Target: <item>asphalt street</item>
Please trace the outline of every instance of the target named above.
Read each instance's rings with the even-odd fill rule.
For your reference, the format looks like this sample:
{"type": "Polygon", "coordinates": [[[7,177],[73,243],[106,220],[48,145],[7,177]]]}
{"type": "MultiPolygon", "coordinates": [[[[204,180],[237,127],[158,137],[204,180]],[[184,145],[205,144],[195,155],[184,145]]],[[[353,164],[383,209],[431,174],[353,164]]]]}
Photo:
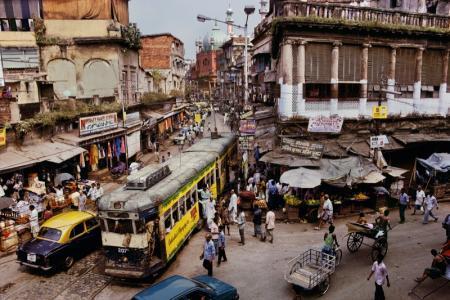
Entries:
{"type": "MultiPolygon", "coordinates": [[[[300,299],[283,277],[289,260],[311,247],[321,247],[324,230],[316,232],[311,224],[293,224],[277,223],[274,244],[260,242],[251,236],[254,227],[248,222],[246,227],[247,241],[245,246],[239,246],[237,228],[232,228],[231,235],[228,239],[227,255],[229,260],[218,268],[214,267],[214,276],[233,285],[238,289],[241,299],[300,299]]],[[[61,272],[51,275],[44,275],[20,266],[14,262],[14,256],[8,256],[0,259],[0,299],[100,299],[104,300],[129,299],[152,282],[119,283],[100,273],[100,253],[95,253],[80,261],[68,272],[61,272]]],[[[391,287],[385,289],[387,299],[415,299],[407,294],[415,285],[414,281],[431,262],[430,248],[439,248],[446,238],[440,222],[432,222],[427,225],[421,225],[421,216],[407,216],[407,223],[398,225],[398,212],[393,210],[392,217],[393,230],[389,234],[389,249],[385,262],[388,268],[391,280],[391,287]]],[[[374,286],[373,278],[369,283],[366,279],[371,267],[370,247],[372,240],[363,241],[370,246],[362,246],[358,252],[350,254],[346,248],[346,228],[345,223],[352,219],[340,219],[336,221],[338,238],[343,252],[343,260],[332,276],[330,290],[320,299],[373,299],[374,286]]],[[[190,240],[163,274],[155,279],[154,283],[174,274],[193,276],[206,273],[199,259],[205,232],[198,232],[190,240]]],[[[423,294],[442,283],[440,280],[427,280],[418,291],[423,294]]],[[[450,291],[449,285],[426,299],[447,299],[450,291]]],[[[442,204],[437,214],[442,217],[450,212],[450,204],[442,204]]],[[[317,293],[302,293],[302,299],[318,299],[317,293]]]]}

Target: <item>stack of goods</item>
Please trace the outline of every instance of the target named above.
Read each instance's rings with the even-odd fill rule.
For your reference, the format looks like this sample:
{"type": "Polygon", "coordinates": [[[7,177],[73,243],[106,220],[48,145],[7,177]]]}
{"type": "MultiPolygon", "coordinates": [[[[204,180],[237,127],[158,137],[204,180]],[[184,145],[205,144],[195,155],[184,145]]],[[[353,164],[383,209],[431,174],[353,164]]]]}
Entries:
{"type": "Polygon", "coordinates": [[[292,206],[300,206],[301,202],[301,200],[297,197],[293,195],[287,194],[285,196],[284,194],[284,199],[287,205],[292,206]]]}
{"type": "Polygon", "coordinates": [[[319,200],[309,199],[310,200],[306,200],[305,202],[307,206],[318,206],[320,205],[320,201],[319,200]]]}
{"type": "Polygon", "coordinates": [[[18,237],[14,225],[15,224],[13,220],[6,220],[8,221],[4,221],[0,222],[0,235],[1,233],[0,242],[0,250],[3,251],[8,251],[12,249],[18,245],[18,237]]]}
{"type": "Polygon", "coordinates": [[[355,195],[354,199],[357,201],[365,201],[369,199],[370,198],[366,195],[362,193],[357,193],[359,194],[355,195]]]}
{"type": "Polygon", "coordinates": [[[256,200],[255,203],[259,208],[267,210],[268,209],[267,202],[263,199],[258,199],[260,200],[256,200]]]}

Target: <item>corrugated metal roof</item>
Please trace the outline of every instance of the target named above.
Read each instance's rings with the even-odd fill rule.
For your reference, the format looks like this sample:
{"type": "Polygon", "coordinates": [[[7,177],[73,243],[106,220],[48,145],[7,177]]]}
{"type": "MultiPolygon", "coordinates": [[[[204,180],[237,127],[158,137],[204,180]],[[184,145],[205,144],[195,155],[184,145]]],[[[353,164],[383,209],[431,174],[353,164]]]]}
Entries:
{"type": "Polygon", "coordinates": [[[5,152],[0,153],[0,173],[5,173],[24,168],[46,161],[58,164],[67,160],[86,151],[86,149],[57,142],[42,142],[34,144],[22,146],[20,149],[11,146],[7,148],[5,152]]]}

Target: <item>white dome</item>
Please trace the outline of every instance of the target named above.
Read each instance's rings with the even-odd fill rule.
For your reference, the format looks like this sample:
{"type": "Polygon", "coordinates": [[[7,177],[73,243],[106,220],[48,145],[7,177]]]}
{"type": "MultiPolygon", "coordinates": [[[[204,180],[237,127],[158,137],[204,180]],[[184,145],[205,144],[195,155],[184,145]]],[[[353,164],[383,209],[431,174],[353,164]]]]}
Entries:
{"type": "Polygon", "coordinates": [[[203,49],[206,51],[216,50],[220,48],[227,40],[227,35],[223,32],[220,29],[217,24],[215,24],[210,33],[206,34],[203,40],[203,49]]]}

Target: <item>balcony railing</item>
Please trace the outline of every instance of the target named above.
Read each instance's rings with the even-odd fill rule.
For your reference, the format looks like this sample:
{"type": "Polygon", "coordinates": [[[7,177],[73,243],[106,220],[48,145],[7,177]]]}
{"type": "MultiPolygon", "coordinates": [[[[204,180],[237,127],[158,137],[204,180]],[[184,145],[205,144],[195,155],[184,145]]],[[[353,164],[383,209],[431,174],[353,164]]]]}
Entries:
{"type": "MultiPolygon", "coordinates": [[[[391,10],[363,7],[333,4],[305,3],[294,1],[290,1],[279,4],[280,5],[275,13],[275,17],[307,17],[328,19],[345,20],[356,23],[361,22],[372,22],[385,25],[400,25],[427,28],[450,29],[450,17],[432,14],[416,13],[405,12],[396,10],[391,10]]],[[[256,29],[256,32],[265,28],[268,22],[263,20],[256,29]]]]}

